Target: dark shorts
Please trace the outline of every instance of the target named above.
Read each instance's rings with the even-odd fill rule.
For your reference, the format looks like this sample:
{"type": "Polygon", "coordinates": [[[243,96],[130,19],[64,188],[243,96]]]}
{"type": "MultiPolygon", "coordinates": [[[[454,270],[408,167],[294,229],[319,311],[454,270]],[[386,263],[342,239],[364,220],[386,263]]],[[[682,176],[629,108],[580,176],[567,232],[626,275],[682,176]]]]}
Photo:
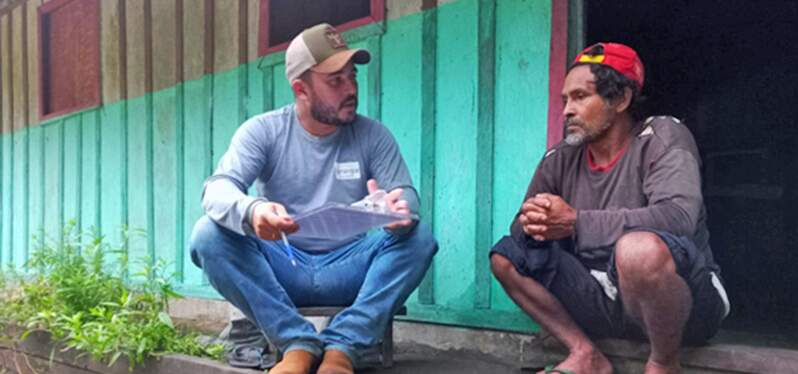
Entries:
{"type": "MultiPolygon", "coordinates": [[[[564,242],[558,241],[544,249],[527,249],[520,247],[510,236],[505,236],[491,248],[490,255],[499,254],[511,261],[520,274],[534,279],[548,289],[564,306],[572,318],[593,338],[622,338],[645,339],[645,334],[640,326],[625,313],[618,286],[617,273],[613,254],[603,269],[591,269],[576,257],[564,242]],[[611,298],[613,288],[617,293],[611,298]]],[[[715,269],[697,249],[690,239],[651,229],[639,229],[633,231],[647,231],[655,233],[666,243],[673,257],[678,273],[685,281],[692,293],[693,305],[689,319],[684,330],[683,341],[688,344],[700,344],[712,337],[717,331],[721,322],[728,312],[728,301],[721,278],[715,269]]]]}

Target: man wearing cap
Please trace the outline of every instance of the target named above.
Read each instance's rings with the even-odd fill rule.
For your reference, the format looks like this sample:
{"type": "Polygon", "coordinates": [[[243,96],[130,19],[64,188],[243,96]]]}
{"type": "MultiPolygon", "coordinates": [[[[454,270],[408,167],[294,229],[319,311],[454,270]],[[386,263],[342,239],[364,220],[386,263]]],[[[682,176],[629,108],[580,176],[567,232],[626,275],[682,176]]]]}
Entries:
{"type": "Polygon", "coordinates": [[[332,202],[350,204],[381,188],[387,190],[386,203],[391,212],[414,213],[418,207],[418,197],[395,140],[381,123],[356,114],[358,96],[355,65],[368,63],[371,55],[365,50],[348,48],[340,34],[331,25],[321,24],[305,30],[291,42],[286,52],[286,75],[295,97],[294,103],[248,120],[238,130],[213,175],[206,181],[202,202],[206,214],[195,226],[191,239],[192,259],[207,275],[211,285],[256,324],[283,353],[283,360],[270,370],[270,374],[306,374],[318,367],[318,374],[353,373],[353,365],[363,352],[377,344],[388,327],[388,321],[421,281],[438,247],[428,226],[409,220],[398,221],[375,233],[339,240],[304,237],[291,216],[332,202]],[[297,312],[297,306],[348,306],[320,333],[297,312]],[[289,251],[282,248],[281,235],[295,233],[289,237],[296,261],[294,265],[289,251]],[[248,196],[246,191],[255,182],[258,196],[248,196]]]}
{"type": "Polygon", "coordinates": [[[680,371],[679,349],[682,342],[695,343],[704,342],[715,334],[721,321],[729,311],[729,304],[710,247],[701,190],[699,154],[690,131],[673,117],[639,118],[638,104],[644,80],[644,68],[635,51],[623,44],[599,43],[584,50],[572,64],[565,79],[562,94],[567,137],[545,154],[530,183],[523,203],[511,226],[510,235],[501,239],[491,250],[491,269],[511,298],[527,313],[569,349],[569,355],[562,363],[545,368],[544,373],[612,373],[611,364],[590,339],[608,337],[648,339],[651,349],[645,373],[676,373],[680,371]]]}

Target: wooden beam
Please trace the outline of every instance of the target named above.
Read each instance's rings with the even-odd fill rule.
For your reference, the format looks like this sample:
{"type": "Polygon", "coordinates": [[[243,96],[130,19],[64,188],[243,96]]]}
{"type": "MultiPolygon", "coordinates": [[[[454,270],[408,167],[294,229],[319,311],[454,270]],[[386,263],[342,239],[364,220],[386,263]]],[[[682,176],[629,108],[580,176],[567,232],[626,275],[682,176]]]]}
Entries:
{"type": "Polygon", "coordinates": [[[367,87],[368,97],[368,116],[375,119],[380,120],[382,115],[381,110],[381,85],[382,81],[381,66],[382,51],[381,53],[382,39],[381,35],[376,35],[368,39],[367,43],[367,48],[372,57],[368,67],[367,87]]]}
{"type": "Polygon", "coordinates": [[[129,99],[144,95],[147,91],[149,84],[147,83],[151,78],[148,71],[149,65],[146,61],[148,53],[147,51],[146,24],[145,16],[146,8],[145,4],[149,0],[125,0],[125,4],[126,70],[126,84],[127,88],[126,97],[129,99]]]}
{"type": "MultiPolygon", "coordinates": [[[[435,119],[436,97],[437,13],[436,8],[423,12],[422,28],[421,67],[421,120],[422,132],[421,138],[420,193],[420,213],[422,218],[433,225],[435,193],[435,165],[436,123],[435,119]]],[[[433,261],[419,287],[418,296],[420,304],[434,304],[434,282],[435,262],[433,261]]]]}
{"type": "Polygon", "coordinates": [[[26,83],[26,74],[27,70],[25,53],[27,44],[25,42],[25,25],[26,17],[24,4],[17,7],[12,11],[11,26],[11,60],[13,103],[13,128],[16,132],[27,126],[28,115],[26,83]]]}
{"type": "Polygon", "coordinates": [[[474,202],[475,206],[475,284],[475,309],[490,309],[491,297],[491,276],[488,251],[492,244],[493,190],[495,83],[496,15],[496,0],[480,0],[479,5],[478,38],[478,72],[477,141],[476,198],[474,202]]]}
{"type": "MultiPolygon", "coordinates": [[[[547,147],[551,147],[558,143],[563,137],[563,127],[562,116],[563,104],[560,96],[568,62],[567,58],[569,39],[569,29],[568,5],[563,1],[551,0],[551,34],[549,68],[549,103],[547,137],[547,147]]],[[[581,0],[574,0],[577,1],[581,3],[581,0]]]]}
{"type": "Polygon", "coordinates": [[[122,82],[125,78],[122,72],[122,57],[121,50],[123,34],[121,30],[120,17],[120,2],[117,0],[103,0],[100,7],[101,15],[100,52],[101,60],[100,64],[102,73],[101,75],[102,103],[107,104],[114,103],[122,99],[123,95],[122,82]]]}
{"type": "Polygon", "coordinates": [[[32,126],[39,123],[39,58],[38,39],[39,29],[37,9],[41,0],[29,0],[26,15],[26,57],[27,75],[26,79],[28,110],[27,126],[32,126]]]}
{"type": "Polygon", "coordinates": [[[255,61],[258,57],[259,28],[260,16],[260,6],[261,0],[248,0],[247,20],[248,22],[248,36],[247,46],[248,50],[247,54],[248,58],[248,62],[255,61]]]}
{"type": "Polygon", "coordinates": [[[239,0],[214,0],[213,5],[214,18],[213,27],[214,31],[213,72],[220,72],[230,70],[234,68],[240,64],[240,49],[246,46],[241,46],[240,41],[239,27],[240,19],[239,8],[241,4],[239,0]]]}
{"type": "Polygon", "coordinates": [[[2,113],[0,113],[2,122],[2,133],[9,134],[13,128],[13,114],[14,110],[13,106],[12,75],[12,57],[11,43],[12,39],[11,24],[11,14],[5,14],[0,17],[0,49],[0,55],[0,74],[2,74],[2,90],[3,94],[2,101],[2,113]]]}
{"type": "Polygon", "coordinates": [[[182,18],[183,52],[183,77],[186,81],[201,78],[205,73],[206,56],[209,52],[207,49],[206,41],[208,37],[206,32],[207,28],[206,15],[207,10],[205,1],[191,1],[191,6],[184,6],[182,18]]]}
{"type": "Polygon", "coordinates": [[[157,37],[151,37],[152,45],[151,49],[152,57],[153,90],[158,91],[175,85],[179,82],[178,69],[179,52],[177,47],[180,25],[176,22],[177,18],[177,5],[176,1],[153,1],[151,7],[150,13],[151,19],[151,35],[157,35],[157,37]]]}

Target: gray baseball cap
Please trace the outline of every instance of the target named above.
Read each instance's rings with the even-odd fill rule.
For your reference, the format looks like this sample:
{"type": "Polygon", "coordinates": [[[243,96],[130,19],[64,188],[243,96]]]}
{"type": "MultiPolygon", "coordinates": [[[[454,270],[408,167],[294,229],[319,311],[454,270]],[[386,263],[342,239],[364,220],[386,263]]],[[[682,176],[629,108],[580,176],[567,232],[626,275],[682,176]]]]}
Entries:
{"type": "Polygon", "coordinates": [[[351,60],[357,64],[365,64],[369,62],[371,57],[369,52],[364,49],[349,49],[343,37],[329,24],[323,23],[306,29],[293,39],[287,48],[285,57],[286,71],[286,76],[289,82],[298,78],[303,73],[308,70],[324,73],[332,73],[338,71],[351,60]]]}

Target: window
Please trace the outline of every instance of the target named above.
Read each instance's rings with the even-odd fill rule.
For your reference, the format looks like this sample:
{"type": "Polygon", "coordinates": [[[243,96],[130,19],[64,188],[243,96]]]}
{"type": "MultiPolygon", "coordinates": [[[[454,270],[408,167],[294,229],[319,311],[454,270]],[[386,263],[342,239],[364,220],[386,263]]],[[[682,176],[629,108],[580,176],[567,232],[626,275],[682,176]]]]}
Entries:
{"type": "Polygon", "coordinates": [[[325,22],[335,26],[338,31],[342,31],[367,24],[383,20],[385,12],[385,0],[261,0],[260,48],[259,53],[263,55],[286,48],[291,39],[305,29],[314,25],[325,22]]]}
{"type": "Polygon", "coordinates": [[[100,100],[100,70],[99,49],[100,45],[99,26],[99,0],[52,0],[39,7],[40,67],[40,108],[42,119],[63,114],[99,104],[100,100]]]}

